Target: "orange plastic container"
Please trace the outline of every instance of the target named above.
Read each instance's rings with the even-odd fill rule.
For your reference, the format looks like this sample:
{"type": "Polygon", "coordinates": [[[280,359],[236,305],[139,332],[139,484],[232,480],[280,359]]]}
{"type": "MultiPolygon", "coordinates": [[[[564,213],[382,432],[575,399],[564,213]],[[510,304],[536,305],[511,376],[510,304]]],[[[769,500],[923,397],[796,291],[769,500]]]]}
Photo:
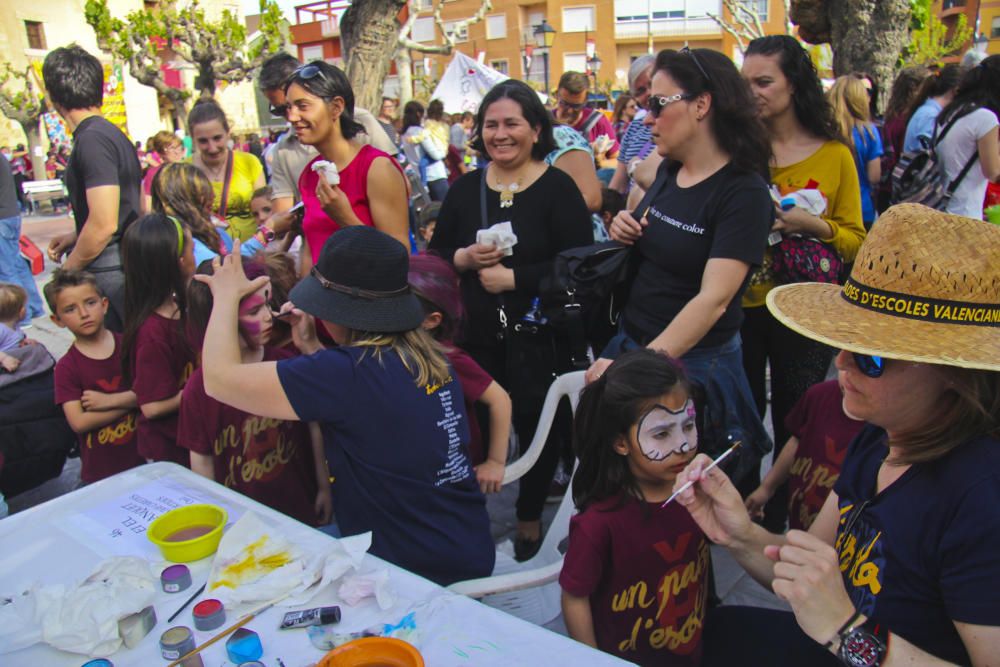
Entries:
{"type": "Polygon", "coordinates": [[[400,639],[385,637],[367,637],[351,641],[331,651],[319,662],[317,667],[424,667],[424,660],[414,646],[400,639]]]}

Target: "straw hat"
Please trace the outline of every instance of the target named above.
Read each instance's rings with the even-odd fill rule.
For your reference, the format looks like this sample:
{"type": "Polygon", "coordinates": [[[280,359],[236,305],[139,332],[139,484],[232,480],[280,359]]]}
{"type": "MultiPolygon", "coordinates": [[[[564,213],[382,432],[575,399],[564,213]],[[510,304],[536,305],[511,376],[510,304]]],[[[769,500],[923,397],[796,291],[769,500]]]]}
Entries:
{"type": "Polygon", "coordinates": [[[862,245],[851,274],[844,286],[813,283],[792,284],[775,288],[767,295],[767,306],[778,321],[806,337],[853,352],[960,367],[999,371],[1000,367],[1000,227],[985,222],[941,212],[916,204],[901,204],[890,208],[877,222],[862,245]]]}

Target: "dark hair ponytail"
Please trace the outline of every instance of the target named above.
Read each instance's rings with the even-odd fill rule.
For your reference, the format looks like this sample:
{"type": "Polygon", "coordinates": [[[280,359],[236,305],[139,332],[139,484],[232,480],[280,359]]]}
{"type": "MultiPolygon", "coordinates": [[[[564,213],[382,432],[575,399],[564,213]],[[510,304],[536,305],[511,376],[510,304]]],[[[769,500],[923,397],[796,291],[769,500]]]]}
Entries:
{"type": "Polygon", "coordinates": [[[574,502],[580,512],[593,503],[620,495],[643,499],[642,493],[625,457],[615,451],[613,447],[619,438],[628,438],[630,430],[638,421],[644,409],[663,395],[678,389],[691,394],[684,373],[676,362],[663,353],[643,348],[624,353],[602,375],[582,391],[575,418],[574,431],[574,451],[579,460],[572,487],[574,502]]]}
{"type": "Polygon", "coordinates": [[[189,240],[184,236],[184,228],[180,223],[160,213],[150,213],[130,224],[122,237],[121,252],[125,282],[124,299],[125,320],[121,354],[124,378],[130,384],[133,380],[133,358],[138,331],[149,317],[170,298],[174,299],[180,314],[178,325],[180,331],[179,344],[187,346],[187,340],[183,334],[186,315],[186,278],[181,270],[180,259],[189,240]]]}
{"type": "Polygon", "coordinates": [[[366,131],[363,125],[355,120],[354,116],[355,104],[355,98],[351,84],[346,75],[341,69],[322,60],[315,60],[298,68],[285,80],[284,89],[286,93],[290,85],[297,84],[311,94],[321,98],[328,102],[339,96],[344,102],[344,109],[339,118],[341,133],[346,140],[366,131]],[[313,67],[319,69],[315,75],[308,77],[302,76],[313,67]]]}
{"type": "Polygon", "coordinates": [[[924,79],[906,112],[907,124],[912,116],[928,99],[944,95],[958,86],[961,79],[961,68],[956,64],[948,64],[924,79]]]}
{"type": "Polygon", "coordinates": [[[942,125],[960,111],[971,111],[977,108],[985,108],[1000,116],[1000,55],[993,55],[985,59],[978,65],[968,70],[961,79],[953,100],[943,108],[939,116],[938,125],[942,125]]]}

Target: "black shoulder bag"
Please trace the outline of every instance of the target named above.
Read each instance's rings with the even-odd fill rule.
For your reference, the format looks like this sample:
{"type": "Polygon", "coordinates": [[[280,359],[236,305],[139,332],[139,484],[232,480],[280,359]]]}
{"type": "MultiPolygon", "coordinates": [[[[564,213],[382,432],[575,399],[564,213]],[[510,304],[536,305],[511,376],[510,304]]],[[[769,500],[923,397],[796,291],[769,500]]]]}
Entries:
{"type": "MultiPolygon", "coordinates": [[[[638,252],[634,247],[615,241],[607,241],[561,251],[554,260],[552,273],[541,282],[540,293],[544,313],[554,328],[568,338],[571,363],[575,369],[586,369],[592,362],[588,349],[598,353],[617,332],[619,318],[638,268],[638,252]]],[[[669,177],[668,168],[665,164],[632,215],[638,220],[645,216],[652,202],[662,189],[669,177]]]]}

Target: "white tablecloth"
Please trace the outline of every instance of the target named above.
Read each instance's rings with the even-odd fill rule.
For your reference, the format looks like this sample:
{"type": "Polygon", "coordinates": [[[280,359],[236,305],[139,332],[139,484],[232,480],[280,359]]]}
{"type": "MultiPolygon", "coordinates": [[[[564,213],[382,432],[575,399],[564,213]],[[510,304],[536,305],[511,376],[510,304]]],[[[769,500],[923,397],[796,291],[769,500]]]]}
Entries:
{"type": "MultiPolygon", "coordinates": [[[[124,511],[120,506],[133,494],[143,499],[144,490],[170,488],[181,494],[189,493],[192,499],[220,503],[237,514],[250,509],[299,545],[320,544],[333,538],[174,464],[158,463],[139,467],[0,520],[0,596],[25,590],[31,583],[73,585],[88,576],[100,561],[115,555],[142,555],[152,562],[156,574],[166,565],[141,531],[141,502],[124,511]]],[[[619,665],[625,663],[562,636],[446,590],[429,581],[368,554],[361,571],[389,569],[391,582],[399,598],[393,608],[382,612],[371,597],[352,608],[337,598],[334,584],[306,605],[340,604],[343,616],[337,630],[345,632],[359,631],[378,623],[395,623],[415,608],[425,610],[416,643],[429,667],[510,665],[619,665]]],[[[163,665],[157,641],[166,628],[183,624],[193,629],[190,606],[170,625],[166,620],[207,578],[211,558],[189,564],[195,584],[185,593],[167,594],[159,590],[154,604],[159,622],[135,649],[121,649],[110,658],[116,667],[163,665]]],[[[279,657],[287,667],[302,667],[318,662],[324,652],[312,646],[304,630],[277,631],[280,618],[289,608],[279,606],[266,612],[245,626],[260,634],[264,648],[263,664],[277,667],[279,657]]],[[[0,666],[80,666],[88,657],[39,644],[12,653],[0,654],[0,666]]],[[[203,651],[205,666],[229,665],[223,640],[203,651]]],[[[251,609],[229,610],[226,627],[251,609]]],[[[194,632],[199,644],[215,633],[194,632]]]]}

